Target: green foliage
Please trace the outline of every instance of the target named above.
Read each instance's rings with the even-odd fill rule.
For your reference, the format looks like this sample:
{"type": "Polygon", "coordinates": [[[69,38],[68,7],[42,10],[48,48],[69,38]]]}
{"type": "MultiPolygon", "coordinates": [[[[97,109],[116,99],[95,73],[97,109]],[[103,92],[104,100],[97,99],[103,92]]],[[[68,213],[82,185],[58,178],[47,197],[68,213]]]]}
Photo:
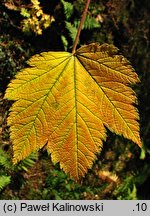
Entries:
{"type": "MultiPolygon", "coordinates": [[[[31,168],[33,166],[37,159],[37,154],[34,153],[32,154],[24,160],[18,164],[17,165],[13,165],[12,163],[10,154],[5,152],[1,147],[0,149],[0,191],[1,191],[7,186],[13,182],[13,176],[20,172],[20,173],[27,172],[29,168],[31,168]]],[[[19,173],[18,175],[18,180],[19,182],[22,177],[19,173]]]]}
{"type": "Polygon", "coordinates": [[[11,181],[10,176],[2,175],[0,177],[0,191],[4,189],[11,181]]]}
{"type": "Polygon", "coordinates": [[[138,199],[137,196],[137,189],[135,184],[134,183],[134,176],[127,176],[126,179],[125,178],[122,184],[121,184],[114,190],[113,195],[115,195],[116,196],[118,200],[134,200],[138,199]]]}
{"type": "Polygon", "coordinates": [[[27,158],[23,160],[19,163],[17,165],[13,165],[12,162],[10,154],[5,152],[1,147],[0,149],[0,161],[1,173],[5,172],[3,171],[8,171],[9,173],[10,169],[12,171],[28,171],[28,169],[32,167],[35,163],[37,159],[37,154],[35,153],[30,154],[27,158]]]}
{"type": "MultiPolygon", "coordinates": [[[[76,199],[74,200],[85,199],[94,199],[99,196],[96,194],[99,192],[102,186],[98,185],[97,187],[94,187],[91,180],[90,180],[88,184],[85,182],[77,183],[72,180],[61,170],[59,170],[57,164],[49,173],[46,179],[45,185],[44,189],[42,193],[42,199],[52,199],[65,200],[69,200],[76,199]]],[[[98,181],[98,180],[99,179],[95,180],[98,181]]]]}
{"type": "Polygon", "coordinates": [[[6,153],[0,148],[0,191],[4,189],[11,181],[11,177],[8,174],[8,170],[12,169],[11,168],[11,164],[10,159],[6,153]]]}
{"type": "Polygon", "coordinates": [[[45,188],[43,192],[43,198],[48,199],[59,199],[57,200],[66,199],[79,199],[81,198],[80,189],[80,185],[79,185],[75,183],[71,180],[68,177],[64,172],[53,169],[55,170],[50,171],[46,180],[46,183],[45,188]]]}
{"type": "MultiPolygon", "coordinates": [[[[71,36],[72,41],[72,43],[75,39],[77,31],[77,29],[74,25],[69,22],[65,21],[67,22],[65,22],[66,26],[67,31],[68,30],[70,38],[71,36]]],[[[64,37],[65,37],[65,36],[64,35],[64,37]]],[[[67,39],[66,38],[66,40],[67,40],[67,39]]],[[[65,45],[65,44],[64,43],[64,45],[65,45]]]]}
{"type": "MultiPolygon", "coordinates": [[[[91,15],[87,15],[85,21],[83,25],[83,29],[87,29],[90,30],[96,28],[100,28],[101,26],[99,22],[98,24],[98,22],[95,18],[90,16],[91,15]]],[[[77,28],[78,28],[80,21],[79,20],[75,20],[74,22],[74,26],[77,28]]]]}
{"type": "MultiPolygon", "coordinates": [[[[65,36],[63,34],[61,37],[62,44],[63,42],[64,50],[67,51],[68,47],[68,42],[65,36]]],[[[68,24],[69,24],[69,23],[68,22],[68,24]]],[[[73,36],[74,38],[74,35],[73,36]]]]}
{"type": "Polygon", "coordinates": [[[73,13],[73,4],[70,3],[63,0],[61,0],[62,3],[64,7],[64,11],[67,21],[70,17],[71,19],[71,17],[73,13]]]}
{"type": "Polygon", "coordinates": [[[23,171],[27,172],[28,170],[29,169],[34,165],[37,160],[37,153],[31,153],[28,157],[21,161],[19,164],[15,165],[15,169],[18,171],[23,171]]]}
{"type": "Polygon", "coordinates": [[[12,165],[11,160],[7,153],[3,150],[0,148],[0,166],[4,168],[6,170],[10,169],[12,165]]]}
{"type": "MultiPolygon", "coordinates": [[[[80,22],[81,16],[81,14],[77,16],[74,15],[79,13],[76,10],[76,8],[72,2],[72,4],[66,1],[62,0],[60,1],[62,2],[65,16],[65,20],[64,20],[66,28],[67,33],[68,31],[68,35],[66,33],[63,35],[62,40],[65,50],[66,50],[66,41],[70,40],[69,39],[68,36],[69,34],[70,39],[71,37],[71,45],[67,48],[72,48],[74,40],[75,40],[76,35],[78,27],[80,22]],[[64,39],[65,38],[67,39],[64,39]]],[[[100,22],[96,19],[96,15],[93,16],[93,11],[86,16],[86,17],[85,21],[83,25],[82,30],[92,30],[96,28],[100,28],[101,27],[100,22]]],[[[83,9],[85,5],[85,1],[84,4],[81,2],[79,2],[79,6],[83,9]]],[[[80,45],[80,42],[79,43],[80,45]]]]}

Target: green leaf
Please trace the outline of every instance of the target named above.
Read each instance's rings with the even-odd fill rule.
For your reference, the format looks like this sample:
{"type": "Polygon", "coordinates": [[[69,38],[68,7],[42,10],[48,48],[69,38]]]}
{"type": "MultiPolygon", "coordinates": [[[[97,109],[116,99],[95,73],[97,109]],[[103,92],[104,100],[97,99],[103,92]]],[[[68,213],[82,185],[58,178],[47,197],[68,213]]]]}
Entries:
{"type": "Polygon", "coordinates": [[[69,17],[70,18],[73,13],[73,4],[70,3],[63,0],[61,0],[62,3],[64,7],[64,12],[68,21],[69,17]]]}
{"type": "Polygon", "coordinates": [[[3,188],[4,190],[4,186],[5,188],[10,182],[11,181],[10,176],[7,176],[3,175],[1,176],[0,177],[0,192],[3,188]]]}

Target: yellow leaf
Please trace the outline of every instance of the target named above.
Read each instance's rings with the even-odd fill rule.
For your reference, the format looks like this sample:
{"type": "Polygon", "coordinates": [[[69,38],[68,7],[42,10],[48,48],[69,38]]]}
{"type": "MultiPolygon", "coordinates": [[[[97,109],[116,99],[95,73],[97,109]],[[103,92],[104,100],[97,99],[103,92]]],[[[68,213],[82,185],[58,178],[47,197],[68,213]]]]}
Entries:
{"type": "Polygon", "coordinates": [[[123,56],[117,54],[118,49],[111,45],[105,44],[101,46],[97,44],[92,44],[81,47],[73,54],[66,52],[48,52],[33,56],[29,62],[30,67],[22,70],[9,85],[4,98],[15,101],[12,107],[8,121],[11,133],[10,133],[13,144],[14,154],[14,163],[18,162],[26,157],[32,152],[41,148],[46,144],[48,152],[50,153],[54,163],[60,162],[61,168],[73,178],[76,180],[84,176],[88,169],[92,166],[93,162],[96,158],[96,153],[101,150],[103,141],[106,140],[106,127],[113,132],[131,140],[140,146],[141,144],[139,133],[138,114],[137,109],[133,106],[136,101],[136,97],[134,92],[129,85],[138,82],[139,80],[129,63],[123,56]]]}

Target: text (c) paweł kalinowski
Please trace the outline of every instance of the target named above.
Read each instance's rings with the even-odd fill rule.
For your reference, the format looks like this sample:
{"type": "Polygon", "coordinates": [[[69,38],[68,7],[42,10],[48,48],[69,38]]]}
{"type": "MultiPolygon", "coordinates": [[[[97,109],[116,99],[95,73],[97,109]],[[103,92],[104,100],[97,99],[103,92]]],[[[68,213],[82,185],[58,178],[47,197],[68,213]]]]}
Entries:
{"type": "Polygon", "coordinates": [[[81,211],[86,212],[97,211],[103,211],[104,209],[103,203],[86,204],[70,204],[69,202],[65,203],[61,204],[63,203],[56,202],[56,203],[49,204],[51,203],[43,204],[33,204],[21,203],[20,206],[20,211],[30,211],[34,212],[51,211],[55,212],[58,211],[81,211]]]}

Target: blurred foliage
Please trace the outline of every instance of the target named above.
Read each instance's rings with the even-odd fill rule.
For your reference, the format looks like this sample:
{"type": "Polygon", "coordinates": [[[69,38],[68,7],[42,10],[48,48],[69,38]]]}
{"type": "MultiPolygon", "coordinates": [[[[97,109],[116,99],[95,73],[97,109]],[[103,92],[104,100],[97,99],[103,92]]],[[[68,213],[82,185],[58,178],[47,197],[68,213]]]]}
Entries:
{"type": "MultiPolygon", "coordinates": [[[[4,148],[0,148],[0,191],[5,189],[5,187],[9,184],[11,185],[9,186],[15,188],[20,188],[24,182],[23,180],[24,178],[23,176],[25,172],[27,172],[29,168],[31,168],[35,163],[37,159],[37,154],[32,154],[24,160],[17,164],[18,165],[13,165],[11,159],[10,153],[2,149],[4,148]],[[15,181],[15,180],[17,179],[17,185],[15,181]]],[[[1,193],[0,196],[1,198],[1,193]]]]}
{"type": "Polygon", "coordinates": [[[143,147],[141,150],[134,144],[120,137],[114,135],[108,131],[109,137],[104,145],[102,153],[96,157],[99,159],[94,163],[93,167],[82,181],[78,183],[73,182],[70,178],[59,169],[59,165],[54,166],[50,163],[50,159],[43,149],[39,152],[39,156],[33,155],[25,161],[23,161],[15,167],[11,165],[12,149],[6,120],[11,103],[1,98],[9,82],[21,68],[25,67],[26,62],[33,54],[51,50],[62,50],[71,51],[79,23],[86,0],[53,0],[49,1],[41,0],[36,1],[24,0],[2,0],[0,7],[1,12],[0,17],[1,28],[0,47],[0,91],[1,95],[0,106],[0,140],[1,144],[0,153],[0,199],[150,199],[150,191],[149,187],[150,181],[150,110],[149,102],[150,88],[150,43],[149,39],[150,31],[150,0],[145,0],[141,1],[137,0],[99,0],[91,1],[86,20],[81,33],[79,46],[93,42],[106,43],[112,43],[119,48],[121,53],[130,60],[141,80],[140,85],[134,87],[139,100],[138,108],[140,112],[141,136],[143,143],[143,147]],[[46,15],[47,18],[41,18],[46,15]]]}
{"type": "MultiPolygon", "coordinates": [[[[73,44],[74,41],[76,36],[77,30],[79,25],[82,12],[81,13],[79,16],[77,13],[80,6],[78,4],[78,8],[76,8],[76,4],[73,8],[73,4],[69,2],[62,0],[61,1],[61,2],[63,5],[64,12],[65,16],[64,19],[65,19],[65,23],[66,31],[61,36],[62,42],[66,51],[67,50],[69,49],[67,48],[72,48],[73,44]],[[69,35],[72,40],[70,46],[68,47],[68,43],[69,39],[68,37],[69,35]]],[[[96,13],[95,15],[93,9],[91,12],[90,10],[86,17],[85,21],[82,28],[84,30],[91,30],[96,28],[100,28],[100,24],[96,18],[96,13]]],[[[82,5],[82,10],[83,8],[84,4],[80,2],[80,5],[82,5]]],[[[80,44],[80,41],[79,42],[80,44]]]]}
{"type": "Polygon", "coordinates": [[[0,191],[4,189],[11,181],[11,177],[7,174],[6,170],[10,169],[10,161],[8,160],[8,156],[0,147],[0,191]]]}
{"type": "Polygon", "coordinates": [[[42,35],[42,29],[45,29],[49,27],[50,25],[54,20],[53,16],[43,13],[43,11],[41,7],[40,6],[40,2],[37,0],[31,0],[29,4],[25,4],[24,6],[21,1],[17,1],[7,0],[4,4],[8,9],[21,12],[20,13],[20,15],[22,15],[24,19],[21,22],[21,28],[23,32],[27,33],[31,33],[32,31],[36,34],[42,35]]]}
{"type": "Polygon", "coordinates": [[[0,91],[3,93],[10,79],[12,79],[18,70],[19,70],[25,65],[25,61],[29,55],[29,50],[25,50],[25,48],[23,44],[23,40],[21,41],[20,41],[17,39],[13,38],[9,35],[2,35],[0,39],[0,45],[1,43],[0,52],[0,65],[1,69],[0,76],[0,83],[1,81],[2,85],[0,85],[0,91]]]}

